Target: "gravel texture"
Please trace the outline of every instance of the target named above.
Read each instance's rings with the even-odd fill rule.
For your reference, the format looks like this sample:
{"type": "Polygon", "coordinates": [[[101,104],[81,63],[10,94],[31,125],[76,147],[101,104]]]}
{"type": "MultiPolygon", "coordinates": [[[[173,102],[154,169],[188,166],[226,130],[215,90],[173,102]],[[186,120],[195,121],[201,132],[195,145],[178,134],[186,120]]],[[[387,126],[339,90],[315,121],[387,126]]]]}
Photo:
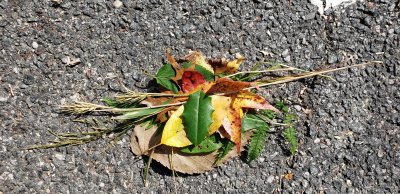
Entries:
{"type": "Polygon", "coordinates": [[[304,0],[292,1],[209,0],[179,1],[167,2],[156,0],[142,1],[50,0],[0,0],[0,193],[235,193],[265,193],[271,192],[296,193],[400,193],[400,27],[400,7],[398,0],[383,0],[357,3],[343,9],[326,11],[323,18],[318,12],[317,7],[304,0]],[[199,175],[189,176],[180,174],[174,179],[168,170],[154,163],[150,171],[149,186],[145,188],[142,181],[144,160],[134,157],[129,148],[129,134],[111,149],[104,149],[106,142],[101,141],[77,147],[28,151],[20,149],[33,144],[46,143],[54,138],[46,130],[62,132],[72,131],[81,126],[71,123],[72,117],[57,114],[57,106],[76,100],[99,102],[102,97],[114,95],[124,90],[119,81],[132,90],[145,90],[150,79],[142,71],[153,73],[165,62],[164,51],[170,47],[174,55],[181,56],[191,50],[200,50],[210,57],[230,57],[239,52],[247,58],[245,66],[249,67],[261,60],[285,62],[304,69],[316,69],[348,65],[370,60],[383,60],[384,65],[353,69],[331,74],[338,82],[319,78],[312,78],[268,89],[273,99],[284,99],[299,116],[297,125],[300,142],[299,153],[293,158],[288,157],[287,147],[279,134],[270,134],[264,154],[257,161],[247,164],[240,157],[215,170],[199,175]],[[295,176],[290,180],[283,178],[289,172],[295,176]]]}

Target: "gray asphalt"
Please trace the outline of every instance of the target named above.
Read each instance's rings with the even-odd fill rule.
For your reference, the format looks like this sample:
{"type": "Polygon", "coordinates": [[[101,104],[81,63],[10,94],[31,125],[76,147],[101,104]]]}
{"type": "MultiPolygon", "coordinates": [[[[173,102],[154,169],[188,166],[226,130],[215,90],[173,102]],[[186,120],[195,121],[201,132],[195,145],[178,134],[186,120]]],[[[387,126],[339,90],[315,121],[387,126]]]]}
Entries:
{"type": "Polygon", "coordinates": [[[400,9],[398,0],[383,0],[357,3],[343,9],[327,10],[324,17],[318,13],[317,8],[305,0],[293,1],[278,1],[242,0],[237,2],[220,0],[168,1],[122,1],[122,7],[114,7],[113,1],[79,0],[46,1],[0,0],[0,193],[235,193],[400,193],[400,38],[400,9]],[[270,135],[264,152],[257,161],[247,164],[241,157],[205,174],[190,176],[180,174],[174,180],[169,171],[156,163],[151,167],[148,188],[143,185],[143,174],[144,160],[133,156],[129,149],[129,133],[111,149],[104,150],[105,141],[100,141],[77,147],[27,151],[20,148],[35,144],[46,143],[54,138],[46,131],[69,132],[86,126],[73,124],[69,116],[58,114],[58,105],[80,100],[98,103],[102,97],[115,95],[123,91],[119,81],[132,90],[145,91],[151,78],[143,74],[144,69],[154,74],[165,61],[164,53],[167,48],[171,48],[173,55],[182,56],[190,50],[199,50],[209,57],[223,57],[232,58],[237,51],[247,58],[243,68],[249,68],[259,61],[278,61],[309,70],[344,66],[371,60],[382,60],[384,64],[342,71],[331,74],[338,82],[316,77],[266,89],[270,93],[266,97],[273,103],[282,98],[299,117],[297,128],[300,141],[298,154],[293,158],[288,157],[287,146],[278,132],[270,135]],[[291,172],[294,176],[291,181],[282,177],[291,172]]]}

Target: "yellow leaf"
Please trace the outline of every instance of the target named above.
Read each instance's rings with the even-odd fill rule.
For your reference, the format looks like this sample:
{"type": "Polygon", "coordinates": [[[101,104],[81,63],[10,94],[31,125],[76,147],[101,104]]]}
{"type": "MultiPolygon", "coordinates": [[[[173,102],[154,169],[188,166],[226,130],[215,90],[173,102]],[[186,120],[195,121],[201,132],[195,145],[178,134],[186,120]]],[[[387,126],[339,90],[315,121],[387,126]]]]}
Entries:
{"type": "Polygon", "coordinates": [[[230,107],[231,99],[230,97],[220,96],[213,95],[212,97],[211,95],[211,102],[214,109],[214,111],[212,115],[212,122],[209,129],[209,135],[213,134],[214,133],[219,129],[222,124],[223,119],[228,115],[229,107],[230,107]]]}
{"type": "Polygon", "coordinates": [[[232,73],[236,71],[243,62],[245,58],[241,55],[240,54],[236,54],[236,59],[232,61],[228,62],[227,66],[228,70],[228,72],[232,73]]]}
{"type": "Polygon", "coordinates": [[[161,140],[161,144],[162,144],[174,147],[184,147],[192,144],[188,138],[187,139],[186,134],[184,130],[184,126],[180,117],[182,114],[184,110],[184,106],[182,105],[171,115],[169,119],[166,123],[162,134],[161,140]]]}

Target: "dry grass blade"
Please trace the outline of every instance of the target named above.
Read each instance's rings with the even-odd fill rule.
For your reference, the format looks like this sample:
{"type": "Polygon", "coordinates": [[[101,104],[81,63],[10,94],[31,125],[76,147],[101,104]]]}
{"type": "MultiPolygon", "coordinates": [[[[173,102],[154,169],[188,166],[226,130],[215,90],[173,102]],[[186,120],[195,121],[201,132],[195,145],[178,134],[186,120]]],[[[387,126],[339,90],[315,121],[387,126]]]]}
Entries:
{"type": "Polygon", "coordinates": [[[297,80],[315,76],[332,72],[334,72],[346,69],[357,67],[374,64],[383,64],[383,62],[381,61],[370,61],[368,62],[362,63],[340,68],[330,69],[317,71],[300,74],[293,76],[287,76],[285,77],[272,80],[268,80],[267,83],[263,83],[259,84],[256,86],[254,86],[246,88],[247,89],[254,89],[258,87],[263,87],[271,85],[275,85],[284,83],[291,82],[297,80]]]}
{"type": "Polygon", "coordinates": [[[132,111],[145,110],[149,109],[166,107],[182,105],[185,102],[180,102],[168,104],[159,105],[155,106],[151,106],[135,108],[115,108],[107,106],[99,105],[91,103],[81,102],[76,102],[70,105],[61,106],[60,108],[62,112],[70,114],[84,114],[92,112],[103,112],[116,113],[120,113],[132,111]]]}

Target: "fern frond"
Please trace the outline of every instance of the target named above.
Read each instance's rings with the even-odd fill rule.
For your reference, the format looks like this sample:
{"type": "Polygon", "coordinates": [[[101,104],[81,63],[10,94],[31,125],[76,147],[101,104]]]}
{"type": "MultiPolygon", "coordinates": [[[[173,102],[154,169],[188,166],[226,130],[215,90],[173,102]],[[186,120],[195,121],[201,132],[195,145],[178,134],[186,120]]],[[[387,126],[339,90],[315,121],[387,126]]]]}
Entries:
{"type": "Polygon", "coordinates": [[[283,133],[284,138],[289,142],[290,146],[290,151],[291,155],[294,155],[297,151],[298,145],[298,141],[296,133],[296,129],[293,127],[288,127],[283,133]]]}
{"type": "Polygon", "coordinates": [[[265,145],[269,127],[268,125],[263,125],[265,126],[258,127],[254,132],[251,139],[248,150],[247,162],[250,162],[254,160],[260,156],[262,151],[263,151],[265,145]]]}

